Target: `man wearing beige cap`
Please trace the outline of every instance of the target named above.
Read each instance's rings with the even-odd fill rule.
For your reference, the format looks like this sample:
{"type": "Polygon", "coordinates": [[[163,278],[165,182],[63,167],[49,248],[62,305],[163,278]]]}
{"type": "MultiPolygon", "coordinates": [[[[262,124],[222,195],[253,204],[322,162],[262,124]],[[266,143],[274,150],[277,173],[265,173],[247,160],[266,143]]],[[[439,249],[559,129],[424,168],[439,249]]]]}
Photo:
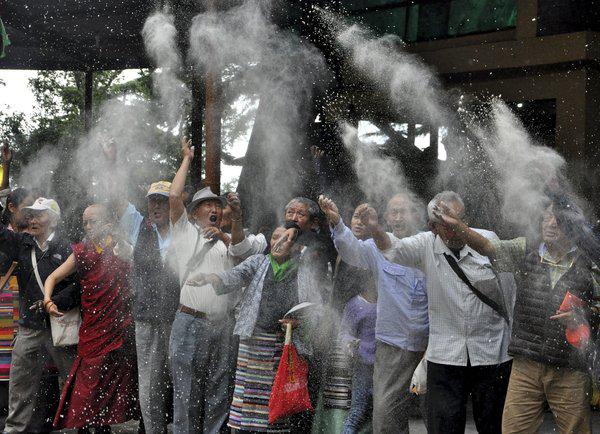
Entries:
{"type": "MultiPolygon", "coordinates": [[[[71,250],[69,241],[57,235],[56,231],[60,218],[60,208],[55,200],[40,197],[31,206],[24,208],[28,218],[28,232],[13,232],[4,226],[0,226],[0,252],[5,255],[7,263],[18,262],[17,277],[19,288],[19,328],[12,355],[9,385],[9,412],[3,432],[37,432],[41,427],[35,427],[33,415],[40,402],[40,385],[44,366],[47,362],[45,354],[49,354],[64,380],[69,372],[75,356],[75,347],[54,347],[48,316],[42,307],[43,291],[36,277],[36,268],[42,282],[70,256],[71,250]]],[[[80,287],[76,280],[69,278],[59,284],[52,299],[63,312],[78,306],[80,298],[80,287]]]]}
{"type": "Polygon", "coordinates": [[[147,193],[147,218],[142,215],[133,204],[121,199],[116,200],[116,207],[120,216],[120,226],[127,236],[130,243],[134,246],[131,284],[135,295],[134,309],[140,404],[145,430],[149,434],[166,432],[170,405],[169,398],[173,394],[168,367],[168,345],[171,327],[179,301],[179,279],[169,261],[172,233],[169,223],[169,193],[172,183],[165,181],[152,183],[147,193]]]}

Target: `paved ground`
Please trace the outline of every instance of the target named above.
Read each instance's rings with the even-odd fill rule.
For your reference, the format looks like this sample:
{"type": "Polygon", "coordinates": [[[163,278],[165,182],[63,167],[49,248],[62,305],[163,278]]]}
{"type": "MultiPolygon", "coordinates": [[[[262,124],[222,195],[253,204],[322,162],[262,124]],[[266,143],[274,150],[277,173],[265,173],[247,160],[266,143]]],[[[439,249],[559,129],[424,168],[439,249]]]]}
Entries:
{"type": "MultiPolygon", "coordinates": [[[[551,413],[546,413],[544,422],[538,434],[548,434],[559,433],[551,413]]],[[[427,432],[421,419],[413,419],[410,423],[410,434],[426,434],[427,432]]],[[[478,434],[472,417],[469,417],[467,423],[467,427],[465,431],[466,434],[478,434]]],[[[600,412],[594,411],[592,414],[592,427],[600,430],[600,412]]]]}
{"type": "MultiPolygon", "coordinates": [[[[552,418],[551,413],[547,413],[543,424],[538,434],[551,434],[559,432],[552,418]]],[[[132,434],[137,433],[137,422],[131,422],[121,425],[113,426],[113,433],[124,434],[132,434]]],[[[426,434],[427,432],[421,419],[412,419],[410,423],[410,430],[411,434],[426,434]]],[[[476,434],[477,432],[472,417],[469,417],[467,423],[465,434],[476,434]]],[[[593,418],[592,427],[600,427],[600,412],[595,411],[593,414],[593,418]]],[[[76,430],[63,430],[58,432],[73,434],[77,432],[76,430]]],[[[0,418],[0,422],[3,427],[5,417],[0,418]]]]}

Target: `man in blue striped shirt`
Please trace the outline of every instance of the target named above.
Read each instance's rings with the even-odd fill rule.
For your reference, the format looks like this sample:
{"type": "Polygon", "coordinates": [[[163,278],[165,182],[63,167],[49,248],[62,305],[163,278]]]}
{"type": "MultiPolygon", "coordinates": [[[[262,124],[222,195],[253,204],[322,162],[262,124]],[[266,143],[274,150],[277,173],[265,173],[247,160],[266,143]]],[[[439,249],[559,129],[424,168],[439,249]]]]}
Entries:
{"type": "MultiPolygon", "coordinates": [[[[374,406],[373,417],[373,431],[379,433],[408,433],[408,418],[407,405],[409,401],[409,389],[411,378],[427,347],[429,327],[427,297],[424,276],[420,271],[389,262],[385,258],[372,239],[362,241],[355,237],[350,229],[345,226],[334,203],[327,199],[321,198],[320,204],[332,227],[332,235],[336,247],[343,261],[353,266],[371,271],[377,282],[378,294],[376,330],[376,357],[374,370],[373,391],[374,406]]],[[[396,236],[401,238],[412,235],[419,229],[420,214],[414,199],[407,194],[396,194],[388,203],[384,219],[396,236]]],[[[366,203],[356,208],[353,219],[360,219],[362,214],[370,209],[366,203]]]]}

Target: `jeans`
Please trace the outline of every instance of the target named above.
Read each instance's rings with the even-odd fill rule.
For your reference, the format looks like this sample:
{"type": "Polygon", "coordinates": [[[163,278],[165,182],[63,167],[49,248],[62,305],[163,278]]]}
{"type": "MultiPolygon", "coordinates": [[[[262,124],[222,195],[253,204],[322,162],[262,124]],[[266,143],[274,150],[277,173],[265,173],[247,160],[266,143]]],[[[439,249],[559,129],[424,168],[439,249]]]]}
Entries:
{"type": "Polygon", "coordinates": [[[169,352],[174,394],[173,434],[210,433],[229,432],[226,425],[234,383],[235,367],[237,352],[236,341],[232,334],[234,321],[228,318],[216,321],[196,317],[177,311],[172,327],[169,352]]]}
{"type": "Polygon", "coordinates": [[[344,423],[343,434],[353,434],[358,432],[365,421],[372,419],[373,397],[373,366],[365,363],[357,359],[355,362],[352,384],[352,390],[351,407],[344,423]]]}
{"type": "Polygon", "coordinates": [[[171,323],[153,323],[145,321],[136,321],[135,324],[140,406],[146,434],[159,434],[166,433],[171,404],[172,388],[168,363],[168,351],[171,328],[171,323]]]}
{"type": "Polygon", "coordinates": [[[38,405],[40,386],[42,379],[43,367],[48,361],[43,350],[45,349],[58,369],[62,380],[60,383],[64,384],[76,355],[76,347],[54,347],[50,329],[40,330],[32,329],[20,326],[12,353],[9,384],[9,408],[4,430],[8,433],[17,432],[32,432],[32,419],[38,405]]]}
{"type": "Polygon", "coordinates": [[[468,395],[472,398],[474,419],[477,430],[480,434],[501,434],[502,416],[511,368],[511,361],[497,365],[477,366],[456,366],[439,364],[428,362],[427,369],[427,376],[428,434],[461,434],[465,432],[466,416],[466,410],[468,395]]]}

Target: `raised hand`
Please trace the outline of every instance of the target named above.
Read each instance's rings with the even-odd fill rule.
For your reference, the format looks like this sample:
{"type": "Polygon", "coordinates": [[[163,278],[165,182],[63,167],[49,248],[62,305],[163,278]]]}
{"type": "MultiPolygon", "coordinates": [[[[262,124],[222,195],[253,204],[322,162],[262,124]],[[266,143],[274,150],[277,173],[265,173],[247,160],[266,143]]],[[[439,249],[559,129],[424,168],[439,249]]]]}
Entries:
{"type": "Polygon", "coordinates": [[[340,220],[340,216],[339,211],[336,205],[332,200],[328,198],[323,195],[320,195],[318,201],[319,205],[322,211],[326,216],[330,224],[334,225],[338,224],[340,220]]]}
{"type": "Polygon", "coordinates": [[[360,205],[356,208],[355,212],[359,217],[361,221],[369,231],[373,231],[379,227],[378,215],[374,208],[368,203],[365,203],[360,205]]]}
{"type": "Polygon", "coordinates": [[[318,159],[322,158],[324,155],[324,151],[320,148],[314,145],[310,147],[310,152],[313,158],[318,159]]]}
{"type": "Polygon", "coordinates": [[[455,214],[451,208],[447,206],[444,202],[440,202],[439,204],[433,207],[433,213],[440,223],[453,230],[457,232],[464,231],[466,227],[465,223],[455,214]]]}
{"type": "Polygon", "coordinates": [[[109,162],[114,164],[116,162],[117,158],[117,147],[114,141],[110,140],[107,144],[102,146],[102,151],[104,155],[109,162]]]}
{"type": "Polygon", "coordinates": [[[240,220],[242,217],[242,213],[241,202],[237,193],[232,193],[228,194],[226,198],[227,202],[231,209],[231,216],[232,220],[240,220]]]}
{"type": "Polygon", "coordinates": [[[181,149],[183,157],[192,159],[194,156],[194,146],[191,146],[192,141],[187,136],[183,136],[181,140],[181,149]]]}

